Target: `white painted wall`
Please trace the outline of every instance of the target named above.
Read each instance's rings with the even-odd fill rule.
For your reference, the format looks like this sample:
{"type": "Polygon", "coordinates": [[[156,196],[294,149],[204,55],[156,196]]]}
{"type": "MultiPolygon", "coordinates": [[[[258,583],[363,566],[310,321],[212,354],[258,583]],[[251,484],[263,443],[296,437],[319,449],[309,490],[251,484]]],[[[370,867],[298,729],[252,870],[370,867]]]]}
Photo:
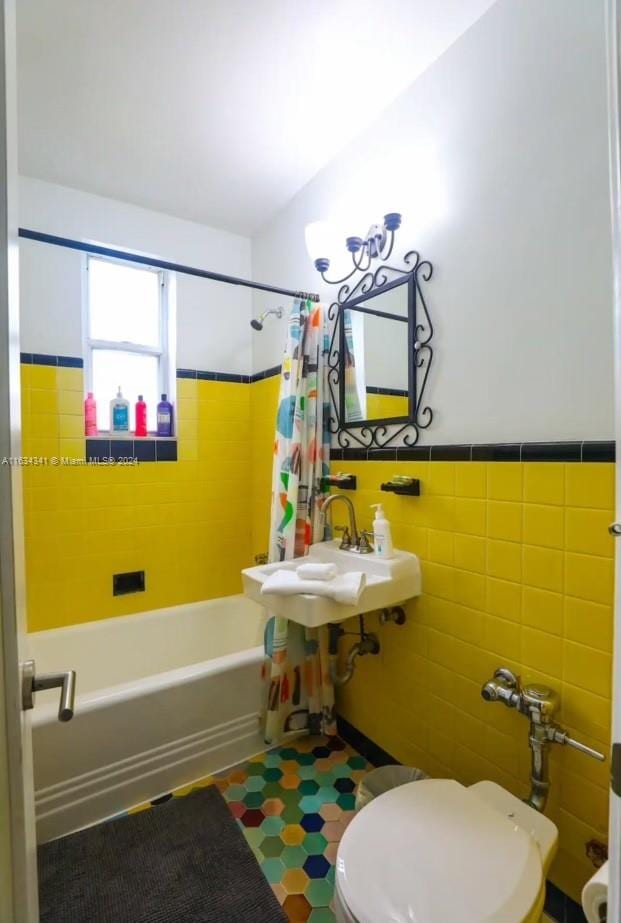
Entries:
{"type": "MultiPolygon", "coordinates": [[[[163,259],[246,278],[251,275],[250,240],[244,237],[134,206],[41,181],[22,177],[20,181],[20,225],[34,230],[146,253],[163,259]]],[[[80,356],[82,349],[81,318],[81,253],[37,242],[21,240],[20,247],[21,351],[80,356]]],[[[248,374],[251,370],[251,290],[177,274],[177,366],[248,374]]]]}
{"type": "MultiPolygon", "coordinates": [[[[253,240],[253,276],[296,288],[316,290],[330,300],[305,250],[304,227],[308,222],[329,217],[346,234],[361,234],[386,211],[401,211],[405,219],[398,239],[403,248],[415,247],[434,263],[434,276],[426,291],[435,327],[435,359],[427,396],[436,416],[423,440],[432,443],[613,438],[612,299],[608,189],[604,0],[500,0],[408,89],[387,111],[322,171],[253,240]]],[[[254,370],[279,362],[286,324],[272,319],[254,341],[254,370]]],[[[275,302],[254,296],[255,311],[275,302]]]]}

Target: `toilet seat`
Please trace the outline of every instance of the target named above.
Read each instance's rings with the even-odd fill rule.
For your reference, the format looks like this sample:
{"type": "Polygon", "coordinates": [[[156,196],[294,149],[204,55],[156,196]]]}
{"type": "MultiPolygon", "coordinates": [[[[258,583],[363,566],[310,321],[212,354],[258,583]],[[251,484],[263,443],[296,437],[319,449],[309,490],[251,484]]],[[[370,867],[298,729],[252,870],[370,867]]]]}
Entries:
{"type": "Polygon", "coordinates": [[[429,779],[403,785],[375,799],[354,818],[342,837],[337,856],[336,885],[337,918],[346,923],[443,923],[456,919],[461,923],[523,923],[540,919],[545,893],[542,856],[536,840],[506,814],[492,807],[475,792],[452,780],[429,779]]]}

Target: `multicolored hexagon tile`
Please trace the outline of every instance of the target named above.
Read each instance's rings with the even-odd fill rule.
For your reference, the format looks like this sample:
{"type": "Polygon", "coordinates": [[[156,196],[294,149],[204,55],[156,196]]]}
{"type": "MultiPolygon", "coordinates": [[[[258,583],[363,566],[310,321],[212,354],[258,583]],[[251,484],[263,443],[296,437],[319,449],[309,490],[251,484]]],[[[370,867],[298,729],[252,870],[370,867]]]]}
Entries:
{"type": "Polygon", "coordinates": [[[226,799],[262,869],[291,923],[335,923],[332,907],[334,887],[334,866],[339,841],[354,813],[355,787],[368,769],[365,759],[341,743],[328,745],[326,740],[303,738],[290,745],[273,750],[252,761],[216,775],[214,780],[226,799]]]}
{"type": "Polygon", "coordinates": [[[364,758],[340,742],[305,737],[287,746],[268,751],[245,763],[131,809],[128,813],[144,810],[173,797],[182,797],[195,788],[215,784],[221,791],[274,892],[292,923],[335,923],[332,907],[336,856],[340,838],[354,814],[356,785],[370,768],[364,758]]]}

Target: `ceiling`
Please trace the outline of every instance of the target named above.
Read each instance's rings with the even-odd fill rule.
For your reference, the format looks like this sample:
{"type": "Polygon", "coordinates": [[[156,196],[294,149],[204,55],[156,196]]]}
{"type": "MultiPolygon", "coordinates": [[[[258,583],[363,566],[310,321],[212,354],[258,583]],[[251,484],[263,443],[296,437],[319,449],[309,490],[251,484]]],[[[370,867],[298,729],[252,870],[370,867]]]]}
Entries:
{"type": "Polygon", "coordinates": [[[19,164],[21,173],[252,236],[496,0],[201,0],[19,0],[18,11],[19,164]]]}

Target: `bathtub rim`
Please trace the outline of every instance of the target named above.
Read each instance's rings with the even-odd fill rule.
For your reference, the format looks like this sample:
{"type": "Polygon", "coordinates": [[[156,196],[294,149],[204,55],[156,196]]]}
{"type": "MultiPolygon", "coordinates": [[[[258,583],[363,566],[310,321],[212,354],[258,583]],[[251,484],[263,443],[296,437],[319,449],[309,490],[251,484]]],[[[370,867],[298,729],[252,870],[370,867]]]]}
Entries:
{"type": "MultiPolygon", "coordinates": [[[[263,645],[254,647],[172,670],[165,671],[135,680],[76,695],[75,713],[84,714],[129,700],[149,695],[155,692],[178,686],[189,684],[200,678],[217,675],[237,666],[242,666],[255,662],[259,664],[265,656],[263,645]]],[[[32,724],[37,726],[57,721],[58,706],[54,702],[36,706],[32,716],[32,724]]],[[[78,689],[79,674],[76,685],[78,689]]]]}
{"type": "MultiPolygon", "coordinates": [[[[263,645],[252,644],[235,651],[133,679],[129,679],[80,694],[80,665],[77,666],[76,695],[76,713],[83,714],[178,685],[186,685],[201,677],[214,676],[234,667],[260,661],[265,656],[263,645]]],[[[89,635],[107,632],[112,622],[132,625],[138,627],[141,622],[161,622],[181,614],[193,617],[210,616],[226,599],[225,609],[242,599],[250,612],[255,611],[260,624],[264,625],[270,614],[242,594],[234,594],[226,597],[220,597],[130,614],[118,616],[33,632],[29,632],[28,636],[43,640],[53,635],[57,641],[65,635],[83,633],[89,635]]],[[[35,698],[35,706],[31,718],[33,725],[40,726],[57,720],[57,705],[55,701],[37,703],[35,698]]]]}
{"type": "Polygon", "coordinates": [[[42,640],[52,635],[83,632],[94,633],[104,630],[109,627],[111,622],[115,624],[135,624],[148,618],[159,621],[178,613],[182,610],[188,614],[194,614],[206,607],[211,608],[225,601],[227,606],[231,600],[243,600],[249,609],[253,608],[259,613],[265,613],[265,620],[269,619],[269,613],[257,603],[242,593],[183,603],[177,605],[157,608],[121,615],[111,615],[105,618],[100,618],[47,629],[43,629],[27,632],[27,638],[34,637],[42,640]]]}

